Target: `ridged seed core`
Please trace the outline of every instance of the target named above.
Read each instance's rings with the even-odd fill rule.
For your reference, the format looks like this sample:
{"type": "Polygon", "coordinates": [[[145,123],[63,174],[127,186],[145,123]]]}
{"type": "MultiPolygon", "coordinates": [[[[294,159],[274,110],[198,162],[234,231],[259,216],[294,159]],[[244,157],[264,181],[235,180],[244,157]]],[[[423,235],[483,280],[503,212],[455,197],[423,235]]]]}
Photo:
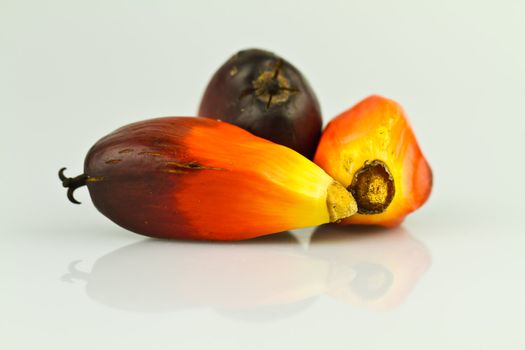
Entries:
{"type": "Polygon", "coordinates": [[[359,214],[379,214],[386,210],[392,201],[395,193],[395,188],[394,179],[385,163],[379,160],[365,162],[364,166],[355,173],[352,183],[348,189],[353,195],[357,203],[359,214]]]}

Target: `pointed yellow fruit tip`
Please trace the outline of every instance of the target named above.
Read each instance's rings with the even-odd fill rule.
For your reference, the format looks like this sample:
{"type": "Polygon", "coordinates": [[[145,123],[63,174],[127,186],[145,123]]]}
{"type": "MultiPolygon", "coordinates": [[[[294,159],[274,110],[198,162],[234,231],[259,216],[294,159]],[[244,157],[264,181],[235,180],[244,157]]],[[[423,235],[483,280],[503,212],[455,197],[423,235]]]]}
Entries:
{"type": "Polygon", "coordinates": [[[356,213],[358,209],[357,204],[355,200],[351,194],[347,191],[345,187],[338,182],[334,181],[329,186],[327,192],[327,204],[330,220],[330,222],[336,222],[342,219],[350,216],[356,213]]]}

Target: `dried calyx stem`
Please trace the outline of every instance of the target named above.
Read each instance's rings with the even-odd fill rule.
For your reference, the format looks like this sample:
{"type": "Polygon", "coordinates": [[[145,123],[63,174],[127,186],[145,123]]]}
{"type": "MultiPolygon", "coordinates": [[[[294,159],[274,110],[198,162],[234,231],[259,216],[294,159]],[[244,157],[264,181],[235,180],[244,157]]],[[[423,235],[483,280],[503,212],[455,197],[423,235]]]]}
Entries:
{"type": "Polygon", "coordinates": [[[85,186],[89,178],[87,174],[82,174],[73,178],[67,177],[64,175],[65,167],[60,169],[58,174],[59,178],[62,182],[63,187],[68,188],[67,196],[70,201],[75,204],[82,204],[75,199],[73,194],[76,189],[80,187],[85,186]]]}
{"type": "Polygon", "coordinates": [[[377,214],[381,213],[387,209],[393,199],[395,192],[395,188],[394,179],[386,164],[380,160],[366,161],[364,166],[356,172],[352,182],[348,189],[354,197],[357,203],[358,209],[358,213],[363,214],[377,214]]]}
{"type": "Polygon", "coordinates": [[[249,91],[254,93],[262,102],[266,103],[266,110],[273,104],[285,103],[293,92],[298,92],[298,89],[292,87],[289,81],[281,72],[283,61],[279,59],[275,64],[275,67],[273,71],[264,71],[253,81],[251,90],[249,91]]]}

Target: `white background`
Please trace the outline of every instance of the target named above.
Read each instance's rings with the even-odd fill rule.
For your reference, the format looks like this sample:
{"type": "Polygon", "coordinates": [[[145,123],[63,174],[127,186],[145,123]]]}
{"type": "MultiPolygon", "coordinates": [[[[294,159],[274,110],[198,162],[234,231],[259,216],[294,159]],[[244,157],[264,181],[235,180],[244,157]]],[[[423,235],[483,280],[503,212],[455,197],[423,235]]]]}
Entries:
{"type": "Polygon", "coordinates": [[[525,125],[525,1],[324,1],[314,4],[286,1],[40,1],[0,0],[0,348],[5,349],[292,349],[524,349],[525,302],[524,143],[525,125]],[[399,101],[407,111],[423,149],[434,170],[435,186],[429,202],[396,230],[357,229],[342,231],[327,227],[309,239],[311,229],[241,243],[225,244],[153,241],[125,231],[96,212],[85,189],[76,192],[82,206],[69,204],[55,173],[66,165],[70,176],[80,173],[86,151],[98,138],[126,123],[151,117],[195,114],[203,90],[215,69],[237,50],[257,46],[277,52],[301,69],[317,92],[326,121],[368,95],[376,92],[399,101]]]}

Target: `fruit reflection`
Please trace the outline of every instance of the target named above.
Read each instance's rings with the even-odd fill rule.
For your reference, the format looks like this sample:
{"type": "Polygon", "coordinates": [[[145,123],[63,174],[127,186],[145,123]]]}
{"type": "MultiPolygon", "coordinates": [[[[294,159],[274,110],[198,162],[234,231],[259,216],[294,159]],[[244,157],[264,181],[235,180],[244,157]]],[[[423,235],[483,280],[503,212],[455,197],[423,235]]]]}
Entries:
{"type": "Polygon", "coordinates": [[[414,286],[430,264],[430,255],[425,246],[415,240],[401,228],[382,232],[327,225],[317,229],[307,249],[301,248],[290,234],[284,233],[244,242],[222,244],[197,242],[178,242],[149,239],[120,248],[97,259],[89,273],[81,271],[81,265],[75,262],[69,265],[69,273],[64,276],[64,280],[85,280],[87,296],[98,302],[118,309],[142,312],[169,312],[184,308],[211,307],[224,314],[241,315],[245,319],[246,312],[287,316],[282,310],[293,313],[306,309],[317,296],[327,295],[339,301],[361,307],[376,309],[388,309],[401,303],[414,286]]]}
{"type": "Polygon", "coordinates": [[[230,309],[254,308],[259,306],[286,304],[318,295],[325,289],[324,281],[329,272],[330,267],[328,262],[305,255],[289,234],[278,234],[276,239],[263,238],[254,240],[249,243],[226,244],[166,241],[149,239],[123,247],[99,258],[95,263],[90,273],[82,273],[75,264],[70,265],[70,272],[64,279],[82,279],[87,282],[86,291],[89,297],[104,304],[121,309],[140,311],[169,311],[185,307],[208,306],[230,309]]]}
{"type": "Polygon", "coordinates": [[[431,258],[429,250],[420,242],[411,237],[404,228],[387,229],[367,227],[353,227],[333,225],[325,225],[319,227],[314,233],[309,252],[312,257],[324,259],[332,262],[331,276],[326,293],[340,301],[357,306],[378,310],[391,308],[401,304],[431,264],[431,258]],[[352,236],[351,242],[342,244],[346,236],[352,236]]]}

